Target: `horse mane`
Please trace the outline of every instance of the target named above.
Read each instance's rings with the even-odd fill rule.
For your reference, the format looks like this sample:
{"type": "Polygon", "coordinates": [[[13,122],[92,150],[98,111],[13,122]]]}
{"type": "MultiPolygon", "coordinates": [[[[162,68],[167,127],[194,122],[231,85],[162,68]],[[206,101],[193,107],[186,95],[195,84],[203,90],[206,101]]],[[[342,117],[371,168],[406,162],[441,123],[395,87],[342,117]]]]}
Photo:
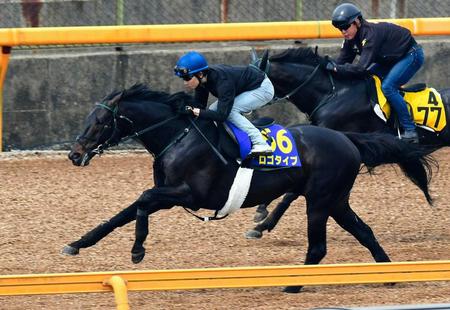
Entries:
{"type": "Polygon", "coordinates": [[[322,57],[315,53],[311,47],[301,47],[297,48],[290,48],[278,54],[276,54],[270,57],[270,62],[287,62],[300,63],[314,66],[318,64],[319,61],[322,57]]]}
{"type": "Polygon", "coordinates": [[[160,91],[151,90],[149,86],[145,84],[141,83],[136,83],[127,89],[120,91],[116,91],[106,96],[104,100],[110,100],[119,94],[122,94],[120,100],[123,101],[130,101],[153,102],[157,102],[173,106],[173,103],[183,101],[187,105],[193,105],[194,100],[193,97],[184,92],[179,92],[172,94],[160,91]]]}

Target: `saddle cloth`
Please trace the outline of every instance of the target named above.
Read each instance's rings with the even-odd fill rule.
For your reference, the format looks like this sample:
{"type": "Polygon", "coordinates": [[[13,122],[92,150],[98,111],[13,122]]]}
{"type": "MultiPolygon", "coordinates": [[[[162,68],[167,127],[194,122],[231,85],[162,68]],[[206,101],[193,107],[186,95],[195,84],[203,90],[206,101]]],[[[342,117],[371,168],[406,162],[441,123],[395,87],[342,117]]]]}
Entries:
{"type": "Polygon", "coordinates": [[[258,167],[279,168],[301,167],[300,157],[294,140],[290,132],[282,126],[277,124],[272,124],[263,128],[259,128],[265,140],[271,145],[273,152],[271,155],[259,156],[252,158],[249,157],[251,149],[251,141],[247,134],[238,128],[230,122],[226,121],[224,124],[227,128],[227,132],[231,135],[239,146],[240,159],[243,161],[248,160],[247,166],[254,168],[258,167]]]}
{"type": "MultiPolygon", "coordinates": [[[[416,125],[433,132],[440,132],[447,126],[445,110],[440,94],[433,88],[428,88],[416,92],[408,91],[401,91],[402,94],[407,104],[410,113],[416,125]]],[[[375,89],[372,93],[371,98],[374,105],[374,111],[379,117],[385,121],[391,117],[391,108],[381,89],[381,81],[377,76],[373,76],[372,75],[375,89]]]]}

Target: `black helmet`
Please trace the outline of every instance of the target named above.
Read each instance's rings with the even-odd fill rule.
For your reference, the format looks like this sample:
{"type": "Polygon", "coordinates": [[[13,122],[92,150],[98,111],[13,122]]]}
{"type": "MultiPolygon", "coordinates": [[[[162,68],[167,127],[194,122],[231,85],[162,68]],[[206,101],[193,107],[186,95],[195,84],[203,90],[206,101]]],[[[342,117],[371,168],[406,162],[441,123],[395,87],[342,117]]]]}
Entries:
{"type": "Polygon", "coordinates": [[[362,18],[362,14],[359,8],[354,5],[350,3],[343,3],[336,7],[332,14],[332,22],[333,26],[339,29],[348,29],[348,28],[358,17],[362,18]]]}

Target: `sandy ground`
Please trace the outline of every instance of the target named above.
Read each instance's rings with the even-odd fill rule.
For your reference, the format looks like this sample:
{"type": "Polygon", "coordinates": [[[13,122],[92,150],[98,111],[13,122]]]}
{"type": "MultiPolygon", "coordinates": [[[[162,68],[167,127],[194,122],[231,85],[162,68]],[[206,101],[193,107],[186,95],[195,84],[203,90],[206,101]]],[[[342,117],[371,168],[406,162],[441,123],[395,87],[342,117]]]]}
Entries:
{"type": "MultiPolygon", "coordinates": [[[[109,218],[135,200],[143,190],[152,186],[151,157],[145,153],[117,154],[109,153],[92,161],[90,166],[84,168],[74,167],[64,154],[0,154],[0,174],[2,181],[0,188],[0,275],[123,270],[276,265],[302,264],[306,251],[306,221],[303,198],[298,199],[288,211],[275,230],[259,240],[246,240],[243,236],[246,230],[252,227],[254,209],[242,210],[222,221],[205,223],[199,221],[179,207],[153,215],[150,222],[150,234],[147,240],[147,255],[141,264],[134,265],[129,261],[135,226],[131,224],[115,231],[94,247],[84,250],[76,258],[60,255],[61,248],[104,220],[109,218]]],[[[391,166],[382,167],[376,176],[360,175],[352,192],[351,201],[353,208],[372,229],[393,261],[450,260],[450,147],[434,153],[440,164],[440,170],[434,176],[431,186],[435,207],[428,206],[420,191],[403,176],[398,168],[391,166]]],[[[430,282],[426,283],[405,283],[396,285],[310,286],[299,294],[283,294],[279,287],[155,292],[129,292],[131,309],[309,309],[317,307],[385,305],[427,303],[450,303],[450,282],[430,282]]],[[[0,297],[0,309],[116,309],[113,293],[97,294],[85,294],[0,297]]],[[[373,262],[369,252],[331,220],[328,225],[328,253],[323,263],[373,262]]]]}

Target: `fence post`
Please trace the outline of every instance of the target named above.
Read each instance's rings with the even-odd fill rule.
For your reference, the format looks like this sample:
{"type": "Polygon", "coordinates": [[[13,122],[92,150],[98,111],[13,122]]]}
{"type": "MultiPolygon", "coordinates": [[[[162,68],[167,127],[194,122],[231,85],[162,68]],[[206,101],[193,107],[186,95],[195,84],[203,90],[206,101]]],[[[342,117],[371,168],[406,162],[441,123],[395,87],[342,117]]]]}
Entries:
{"type": "Polygon", "coordinates": [[[113,289],[115,297],[116,304],[117,306],[117,310],[127,310],[131,309],[129,307],[126,282],[122,277],[115,275],[109,278],[103,282],[104,285],[111,286],[113,289]]]}
{"type": "Polygon", "coordinates": [[[228,21],[228,0],[221,0],[220,6],[221,16],[221,23],[227,23],[228,21]]]}
{"type": "Polygon", "coordinates": [[[9,58],[11,50],[11,46],[2,46],[1,48],[0,63],[0,154],[3,150],[3,88],[7,70],[8,66],[9,58]]]}
{"type": "Polygon", "coordinates": [[[116,3],[116,25],[123,25],[124,23],[124,0],[117,0],[116,3]]]}

